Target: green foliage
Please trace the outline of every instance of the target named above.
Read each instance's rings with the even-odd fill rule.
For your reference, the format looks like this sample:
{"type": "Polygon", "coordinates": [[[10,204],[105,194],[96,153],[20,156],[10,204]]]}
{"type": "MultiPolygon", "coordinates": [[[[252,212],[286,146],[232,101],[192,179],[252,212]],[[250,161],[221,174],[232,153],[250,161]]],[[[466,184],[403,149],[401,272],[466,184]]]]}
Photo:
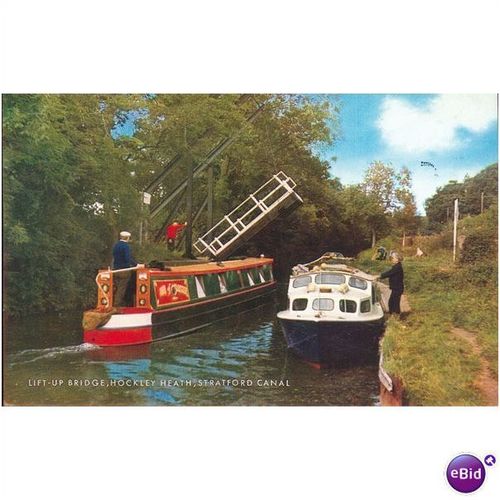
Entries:
{"type": "Polygon", "coordinates": [[[100,265],[109,265],[111,246],[121,228],[135,229],[138,199],[130,168],[117,143],[110,135],[116,110],[121,104],[121,98],[86,95],[4,95],[3,99],[4,205],[4,239],[7,295],[6,308],[10,314],[50,310],[60,310],[70,307],[79,307],[93,300],[95,271],[100,265]]]}
{"type": "Polygon", "coordinates": [[[182,251],[172,251],[168,249],[165,242],[156,243],[154,242],[148,242],[141,245],[137,243],[131,243],[131,250],[134,257],[138,262],[148,263],[155,260],[160,261],[176,259],[182,258],[182,251]]]}
{"type": "Polygon", "coordinates": [[[492,235],[490,231],[482,230],[473,233],[466,237],[463,248],[460,253],[460,258],[461,262],[467,262],[472,263],[479,259],[490,258],[495,258],[497,251],[497,242],[495,236],[497,235],[492,235]]]}
{"type": "Polygon", "coordinates": [[[396,207],[397,203],[395,191],[396,187],[396,173],[393,167],[389,164],[385,164],[380,161],[376,161],[372,163],[365,173],[363,182],[361,186],[369,194],[373,195],[385,212],[390,212],[396,207]]]}
{"type": "Polygon", "coordinates": [[[498,201],[498,164],[492,164],[473,177],[466,177],[463,182],[451,181],[446,185],[438,189],[436,193],[426,201],[425,206],[429,225],[432,230],[439,231],[448,221],[452,220],[454,211],[453,204],[455,199],[459,198],[459,209],[461,217],[468,215],[477,215],[481,213],[481,193],[483,193],[483,210],[496,205],[498,201]]]}
{"type": "Polygon", "coordinates": [[[459,228],[459,232],[465,236],[463,248],[460,253],[460,258],[461,262],[465,262],[472,263],[476,261],[485,259],[489,261],[494,260],[497,254],[498,242],[498,221],[497,206],[493,205],[487,211],[480,215],[475,217],[467,217],[460,222],[459,228]]]}
{"type": "Polygon", "coordinates": [[[372,240],[372,247],[375,243],[375,238],[380,238],[388,233],[387,227],[389,223],[398,234],[405,235],[413,233],[417,230],[419,221],[416,214],[416,206],[414,196],[411,190],[411,171],[406,167],[402,167],[398,172],[389,164],[385,164],[380,161],[374,161],[365,173],[364,180],[360,186],[366,194],[370,196],[378,205],[385,217],[378,217],[371,222],[372,240]]]}
{"type": "Polygon", "coordinates": [[[374,230],[381,237],[387,235],[390,229],[390,225],[389,220],[385,213],[383,208],[374,194],[367,193],[359,186],[347,186],[339,192],[338,200],[341,211],[341,218],[349,244],[348,253],[353,255],[362,249],[370,246],[373,232],[374,230]]]}

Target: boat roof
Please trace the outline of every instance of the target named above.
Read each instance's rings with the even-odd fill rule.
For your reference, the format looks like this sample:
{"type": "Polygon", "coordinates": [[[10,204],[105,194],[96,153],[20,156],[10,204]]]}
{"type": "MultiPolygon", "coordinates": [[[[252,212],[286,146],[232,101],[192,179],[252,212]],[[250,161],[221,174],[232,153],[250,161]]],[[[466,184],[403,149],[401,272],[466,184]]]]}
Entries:
{"type": "Polygon", "coordinates": [[[247,258],[216,262],[201,261],[200,263],[191,263],[183,265],[179,265],[169,266],[163,270],[151,268],[150,271],[154,274],[158,273],[165,274],[189,274],[194,275],[248,269],[258,267],[265,265],[272,265],[274,259],[268,258],[256,258],[251,257],[247,258]]]}
{"type": "Polygon", "coordinates": [[[332,265],[322,265],[315,268],[311,270],[290,275],[290,280],[302,276],[311,275],[315,275],[321,273],[338,273],[352,275],[369,281],[373,281],[373,276],[358,269],[344,264],[336,264],[332,265]]]}

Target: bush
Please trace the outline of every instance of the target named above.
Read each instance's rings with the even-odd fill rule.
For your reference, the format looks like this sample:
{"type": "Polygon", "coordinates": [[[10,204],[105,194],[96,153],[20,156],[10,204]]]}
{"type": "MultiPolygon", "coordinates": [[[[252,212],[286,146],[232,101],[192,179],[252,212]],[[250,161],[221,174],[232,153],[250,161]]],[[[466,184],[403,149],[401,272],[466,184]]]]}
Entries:
{"type": "Polygon", "coordinates": [[[447,228],[441,233],[430,236],[422,236],[416,238],[415,245],[421,248],[425,253],[430,254],[442,249],[451,249],[453,246],[453,237],[451,228],[447,228]]]}
{"type": "Polygon", "coordinates": [[[472,263],[463,265],[453,276],[453,285],[458,288],[462,287],[479,286],[489,286],[495,288],[497,287],[498,273],[496,262],[479,261],[472,263]]]}
{"type": "Polygon", "coordinates": [[[497,250],[497,243],[496,234],[494,233],[489,229],[480,229],[469,235],[465,240],[460,256],[460,261],[463,263],[471,263],[486,258],[496,258],[497,250]]]}

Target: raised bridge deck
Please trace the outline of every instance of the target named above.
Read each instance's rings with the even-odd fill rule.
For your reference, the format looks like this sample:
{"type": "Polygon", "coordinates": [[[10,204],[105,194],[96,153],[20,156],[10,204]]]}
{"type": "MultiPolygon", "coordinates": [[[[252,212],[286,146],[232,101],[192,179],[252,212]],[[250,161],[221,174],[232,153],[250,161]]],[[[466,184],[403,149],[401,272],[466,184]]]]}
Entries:
{"type": "Polygon", "coordinates": [[[222,259],[230,255],[242,244],[261,230],[279,216],[290,212],[304,201],[294,190],[297,184],[281,170],[231,212],[225,216],[212,228],[195,242],[194,247],[202,255],[208,255],[214,258],[222,259]]]}

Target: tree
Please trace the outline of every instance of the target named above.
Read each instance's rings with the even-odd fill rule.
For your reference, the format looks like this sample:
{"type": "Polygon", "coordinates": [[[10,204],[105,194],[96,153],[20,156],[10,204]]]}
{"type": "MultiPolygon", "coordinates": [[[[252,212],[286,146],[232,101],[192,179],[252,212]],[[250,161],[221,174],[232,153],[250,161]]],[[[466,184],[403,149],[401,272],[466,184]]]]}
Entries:
{"type": "Polygon", "coordinates": [[[110,133],[115,123],[116,110],[123,105],[123,98],[110,96],[84,95],[7,95],[3,97],[4,209],[6,282],[9,292],[6,304],[9,313],[25,312],[27,307],[31,312],[78,307],[94,298],[94,277],[97,266],[110,264],[110,246],[121,227],[128,227],[135,223],[138,200],[129,165],[122,156],[122,152],[110,133]]]}
{"type": "MultiPolygon", "coordinates": [[[[407,232],[415,229],[417,224],[416,213],[416,204],[411,189],[411,173],[407,167],[402,167],[398,173],[392,166],[379,161],[374,161],[367,170],[361,186],[366,194],[372,196],[386,215],[391,217],[393,223],[398,230],[402,231],[404,237],[407,232]]],[[[376,245],[377,229],[374,224],[372,227],[372,248],[376,245]]]]}
{"type": "Polygon", "coordinates": [[[391,212],[395,207],[397,202],[395,190],[396,188],[396,174],[394,168],[389,164],[385,164],[380,161],[374,161],[366,171],[363,181],[361,185],[367,194],[372,195],[383,209],[385,213],[391,212]]]}
{"type": "Polygon", "coordinates": [[[481,200],[483,200],[483,211],[492,205],[496,205],[498,198],[497,192],[498,180],[498,164],[492,164],[474,176],[465,178],[463,182],[451,181],[444,186],[438,188],[435,194],[426,200],[425,205],[426,213],[430,229],[440,231],[445,224],[453,218],[453,204],[455,199],[459,198],[459,208],[461,216],[470,215],[477,215],[481,213],[481,200]]]}
{"type": "Polygon", "coordinates": [[[406,233],[417,231],[418,221],[416,211],[416,205],[414,196],[411,190],[411,173],[407,167],[402,167],[400,171],[397,175],[397,184],[395,190],[396,207],[393,214],[393,223],[396,229],[403,234],[403,248],[405,245],[406,233]]]}
{"type": "Polygon", "coordinates": [[[360,186],[355,185],[345,187],[342,191],[340,198],[341,202],[343,222],[346,228],[346,232],[351,243],[350,253],[356,253],[370,245],[374,246],[372,239],[374,233],[384,236],[389,233],[390,227],[388,219],[378,199],[374,194],[368,193],[360,186]]]}

